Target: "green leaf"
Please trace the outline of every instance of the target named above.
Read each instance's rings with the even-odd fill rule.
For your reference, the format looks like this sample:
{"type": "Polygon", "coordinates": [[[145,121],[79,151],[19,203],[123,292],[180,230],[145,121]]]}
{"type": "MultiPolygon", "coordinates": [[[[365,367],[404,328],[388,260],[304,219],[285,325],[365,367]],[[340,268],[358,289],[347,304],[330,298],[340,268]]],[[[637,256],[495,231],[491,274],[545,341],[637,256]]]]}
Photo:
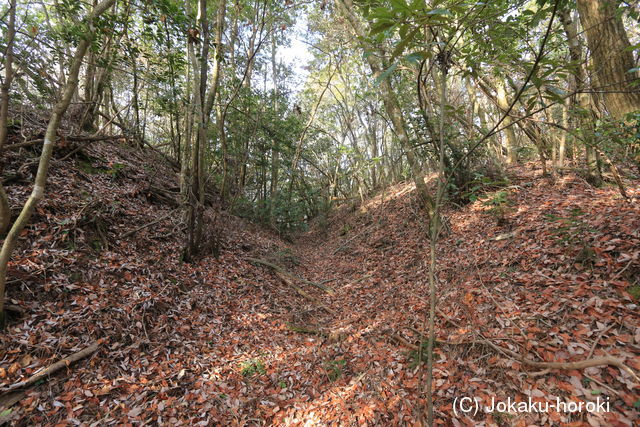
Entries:
{"type": "Polygon", "coordinates": [[[397,67],[397,63],[394,63],[382,73],[375,79],[376,84],[378,84],[384,80],[388,78],[388,77],[397,67]]]}
{"type": "Polygon", "coordinates": [[[418,63],[425,59],[431,57],[431,53],[427,51],[422,51],[418,52],[414,52],[409,54],[405,56],[404,57],[405,60],[411,63],[418,63]]]}
{"type": "Polygon", "coordinates": [[[369,17],[370,19],[375,20],[375,19],[384,20],[388,21],[394,19],[395,16],[392,10],[388,9],[390,8],[377,7],[370,12],[369,17]]]}
{"type": "Polygon", "coordinates": [[[405,24],[401,25],[399,30],[398,33],[401,40],[405,38],[410,28],[408,24],[405,24]]]}
{"type": "Polygon", "coordinates": [[[630,51],[639,50],[640,48],[640,43],[637,44],[628,46],[629,47],[624,48],[625,51],[630,51]]]}
{"type": "Polygon", "coordinates": [[[530,78],[531,84],[532,82],[534,86],[539,89],[542,85],[544,82],[543,80],[536,76],[531,76],[531,80],[530,78]]]}
{"type": "Polygon", "coordinates": [[[396,47],[392,53],[392,56],[395,58],[401,54],[404,50],[407,45],[413,40],[415,36],[418,32],[420,28],[416,27],[416,28],[412,29],[410,33],[408,34],[403,38],[401,40],[396,47]]]}
{"type": "Polygon", "coordinates": [[[409,10],[409,8],[405,1],[406,0],[391,0],[391,3],[394,8],[399,9],[405,10],[409,10]]]}
{"type": "Polygon", "coordinates": [[[395,23],[388,21],[378,21],[378,22],[374,24],[371,28],[370,33],[370,35],[374,35],[385,31],[391,28],[395,25],[395,23]]]}

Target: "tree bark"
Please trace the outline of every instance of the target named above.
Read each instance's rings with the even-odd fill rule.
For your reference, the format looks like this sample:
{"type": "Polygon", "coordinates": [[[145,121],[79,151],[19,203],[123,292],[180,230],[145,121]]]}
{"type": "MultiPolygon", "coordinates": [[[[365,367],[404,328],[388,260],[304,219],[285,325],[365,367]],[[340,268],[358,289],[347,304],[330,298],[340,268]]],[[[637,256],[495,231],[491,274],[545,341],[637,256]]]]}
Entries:
{"type": "MultiPolygon", "coordinates": [[[[515,132],[512,125],[512,119],[508,115],[504,120],[505,132],[506,136],[505,141],[506,156],[507,164],[517,164],[517,154],[515,151],[515,147],[517,143],[515,132]]],[[[508,110],[509,104],[506,94],[504,82],[501,77],[497,79],[497,101],[500,109],[504,111],[508,110]]]]}
{"type": "MultiPolygon", "coordinates": [[[[582,138],[585,142],[585,148],[587,172],[589,176],[589,180],[595,184],[599,184],[600,178],[594,148],[589,144],[592,125],[586,121],[582,119],[581,113],[592,111],[589,105],[588,95],[582,92],[586,86],[586,76],[584,70],[582,46],[580,40],[578,32],[577,22],[572,19],[570,10],[564,10],[559,14],[568,43],[570,59],[574,63],[573,74],[573,79],[569,81],[571,91],[576,93],[570,98],[570,102],[580,110],[576,116],[576,124],[582,134],[582,138]]],[[[596,102],[597,97],[593,96],[593,101],[596,102]]]]}
{"type": "Polygon", "coordinates": [[[199,0],[197,21],[200,28],[202,40],[199,44],[201,45],[200,55],[196,57],[195,48],[196,41],[189,39],[190,48],[189,52],[191,64],[193,71],[193,96],[197,121],[197,129],[194,144],[190,153],[190,161],[191,173],[188,178],[187,217],[187,239],[185,251],[185,260],[190,261],[196,254],[201,239],[202,227],[202,207],[204,203],[203,178],[204,152],[208,120],[205,114],[206,81],[208,72],[209,35],[209,25],[207,15],[207,0],[199,0]]]}
{"type": "MultiPolygon", "coordinates": [[[[10,89],[13,78],[13,48],[15,36],[15,19],[17,0],[11,0],[9,6],[9,18],[7,30],[7,45],[5,55],[5,77],[1,88],[0,115],[0,154],[5,145],[8,133],[8,114],[10,89]]],[[[0,235],[4,235],[10,223],[10,215],[11,215],[9,202],[2,182],[0,182],[0,235]]],[[[0,305],[0,321],[2,311],[0,305]]]]}
{"type": "Polygon", "coordinates": [[[623,118],[626,114],[640,109],[640,92],[637,87],[632,86],[632,82],[640,77],[638,72],[631,73],[628,71],[635,67],[632,51],[628,49],[630,45],[621,16],[618,12],[619,0],[577,0],[577,7],[582,25],[592,57],[594,72],[600,87],[595,89],[604,91],[604,102],[611,115],[617,119],[623,118]]]}
{"type": "MultiPolygon", "coordinates": [[[[270,188],[269,219],[270,225],[275,231],[277,228],[277,223],[275,214],[278,195],[278,185],[280,161],[279,155],[280,155],[278,140],[276,139],[272,141],[271,154],[272,159],[271,164],[270,188]]],[[[275,37],[272,32],[272,45],[271,60],[273,84],[273,99],[272,106],[274,111],[278,112],[278,74],[276,58],[277,47],[275,37]]]]}
{"type": "Polygon", "coordinates": [[[9,95],[10,88],[13,80],[13,48],[15,36],[15,17],[17,0],[10,0],[9,9],[8,13],[9,17],[6,36],[7,38],[7,45],[5,53],[5,76],[2,84],[0,96],[1,96],[0,109],[0,149],[1,151],[6,141],[8,130],[7,131],[8,119],[9,95]]]}

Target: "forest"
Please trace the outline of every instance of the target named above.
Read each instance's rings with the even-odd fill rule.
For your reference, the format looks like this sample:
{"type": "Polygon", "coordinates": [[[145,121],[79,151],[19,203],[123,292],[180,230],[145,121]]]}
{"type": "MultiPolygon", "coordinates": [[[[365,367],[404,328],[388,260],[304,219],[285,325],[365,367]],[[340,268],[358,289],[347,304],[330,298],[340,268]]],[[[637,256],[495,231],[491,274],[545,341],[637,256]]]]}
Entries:
{"type": "Polygon", "coordinates": [[[640,0],[4,0],[0,10],[0,425],[195,425],[632,426],[640,423],[640,0]]]}

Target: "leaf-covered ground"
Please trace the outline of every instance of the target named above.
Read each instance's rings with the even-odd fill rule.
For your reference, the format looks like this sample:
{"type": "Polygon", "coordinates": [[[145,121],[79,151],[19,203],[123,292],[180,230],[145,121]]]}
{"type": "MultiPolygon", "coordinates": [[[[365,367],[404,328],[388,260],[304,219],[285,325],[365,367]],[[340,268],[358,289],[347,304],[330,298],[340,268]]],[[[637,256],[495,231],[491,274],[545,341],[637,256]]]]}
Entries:
{"type": "MultiPolygon", "coordinates": [[[[181,261],[182,226],[179,212],[158,189],[176,190],[176,174],[155,155],[101,142],[88,148],[85,155],[53,164],[47,200],[39,207],[9,269],[8,302],[23,309],[25,315],[13,317],[0,339],[0,390],[29,377],[41,369],[100,339],[100,351],[19,394],[1,394],[0,407],[10,398],[18,402],[0,412],[1,420],[17,424],[118,424],[253,425],[395,425],[416,423],[424,407],[424,370],[419,367],[417,351],[428,305],[427,282],[428,249],[424,219],[414,205],[411,185],[397,185],[357,208],[342,208],[325,220],[316,220],[311,231],[292,244],[227,214],[210,215],[223,247],[219,260],[209,255],[190,265],[181,261]],[[251,262],[249,258],[264,259],[331,290],[327,292],[300,280],[292,283],[308,297],[304,297],[271,268],[251,262]],[[131,232],[158,219],[157,224],[131,232]]],[[[632,425],[639,420],[639,385],[629,372],[609,366],[575,370],[535,370],[479,342],[480,335],[531,360],[565,362],[609,355],[619,358],[635,373],[640,372],[640,318],[638,308],[640,277],[640,182],[628,182],[627,192],[636,199],[626,203],[613,187],[593,188],[573,175],[550,180],[523,168],[512,172],[511,182],[467,206],[446,208],[448,228],[438,245],[438,309],[435,384],[436,417],[442,425],[543,425],[548,423],[582,425],[632,425]],[[539,401],[610,399],[610,413],[454,414],[454,398],[539,401]]],[[[27,197],[33,170],[15,155],[4,169],[16,180],[9,188],[13,206],[27,197]]]]}

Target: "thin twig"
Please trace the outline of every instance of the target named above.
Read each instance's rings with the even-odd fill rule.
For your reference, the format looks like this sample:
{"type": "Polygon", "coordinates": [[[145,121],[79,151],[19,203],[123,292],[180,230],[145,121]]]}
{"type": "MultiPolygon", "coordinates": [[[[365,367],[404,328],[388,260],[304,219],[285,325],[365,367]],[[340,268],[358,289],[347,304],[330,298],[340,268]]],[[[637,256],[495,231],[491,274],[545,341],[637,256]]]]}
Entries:
{"type": "Polygon", "coordinates": [[[126,238],[146,228],[156,224],[162,221],[170,216],[174,213],[174,209],[165,215],[149,223],[123,234],[120,238],[126,238]]]}
{"type": "Polygon", "coordinates": [[[601,331],[594,342],[588,354],[587,358],[591,358],[594,352],[596,347],[603,335],[611,329],[616,324],[613,324],[601,331]]]}
{"type": "MultiPolygon", "coordinates": [[[[483,343],[506,356],[514,359],[521,363],[535,368],[548,369],[559,369],[563,370],[580,369],[584,369],[589,367],[602,366],[614,366],[630,374],[635,381],[640,384],[640,379],[636,373],[619,359],[610,355],[603,357],[596,358],[573,362],[540,362],[531,360],[509,349],[497,345],[482,335],[480,332],[474,331],[480,338],[483,343]]],[[[439,309],[438,311],[444,320],[456,327],[461,328],[459,324],[446,316],[439,309]]]]}

